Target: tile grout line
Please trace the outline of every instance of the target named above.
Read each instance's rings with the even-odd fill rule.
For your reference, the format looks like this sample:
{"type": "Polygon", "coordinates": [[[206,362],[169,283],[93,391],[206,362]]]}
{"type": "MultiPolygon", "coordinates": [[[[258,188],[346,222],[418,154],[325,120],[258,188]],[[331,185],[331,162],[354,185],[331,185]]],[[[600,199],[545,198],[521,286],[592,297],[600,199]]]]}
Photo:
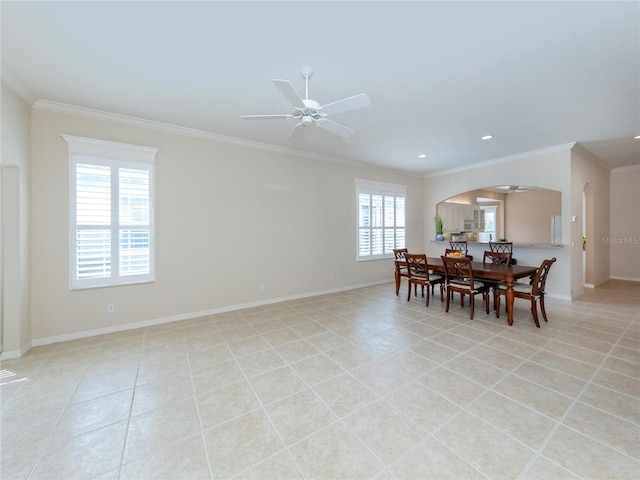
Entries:
{"type": "MultiPolygon", "coordinates": [[[[28,471],[26,478],[28,480],[30,479],[34,472],[45,451],[51,440],[52,435],[54,431],[73,395],[72,393],[66,403],[61,409],[57,419],[56,420],[50,430],[45,441],[39,450],[28,471]]],[[[51,355],[56,351],[57,351],[60,345],[58,345],[53,351],[49,353],[32,373],[31,376],[35,375],[40,368],[42,368],[45,362],[50,359],[51,355]]],[[[74,390],[76,390],[83,376],[81,376],[74,390]]]]}
{"type": "MultiPolygon", "coordinates": [[[[195,386],[193,379],[193,374],[189,352],[185,345],[185,353],[187,365],[191,387],[200,429],[200,439],[202,442],[206,461],[210,479],[215,479],[216,477],[213,472],[207,444],[204,433],[204,426],[202,420],[199,403],[195,386]]],[[[220,330],[211,317],[211,323],[216,329],[218,333],[220,330]]],[[[225,342],[226,349],[228,347],[225,342]]],[[[183,336],[184,341],[184,334],[181,332],[183,336]]]]}
{"type": "MultiPolygon", "coordinates": [[[[236,478],[241,474],[249,470],[273,457],[281,451],[285,450],[288,456],[293,463],[303,479],[304,477],[302,471],[293,456],[288,446],[279,431],[274,424],[264,405],[262,400],[255,390],[253,385],[245,371],[238,361],[236,353],[229,347],[227,339],[223,336],[223,340],[226,347],[230,352],[234,361],[242,373],[244,380],[259,403],[259,408],[268,420],[269,424],[279,439],[283,448],[277,451],[255,463],[233,474],[231,478],[236,478]]],[[[267,343],[269,347],[259,351],[273,350],[285,363],[288,367],[288,363],[272,345],[266,340],[261,333],[256,331],[258,336],[267,343]]],[[[250,412],[258,408],[245,412],[234,418],[240,418],[250,412]]],[[[267,373],[281,367],[277,367],[260,374],[267,373]]],[[[211,479],[216,478],[210,469],[211,479]]],[[[292,369],[296,375],[306,384],[302,378],[292,369]]],[[[233,420],[229,420],[223,423],[227,423],[233,420]]],[[[211,428],[218,428],[216,426],[211,428]]]]}
{"type": "MultiPolygon", "coordinates": [[[[607,355],[601,361],[585,384],[567,408],[562,416],[550,431],[547,436],[538,449],[536,453],[522,471],[520,477],[528,473],[537,459],[541,457],[547,459],[543,452],[549,444],[561,425],[576,432],[576,430],[564,424],[565,421],[587,389],[592,385],[592,382],[603,368],[603,366],[611,355],[611,353],[617,345],[622,337],[630,328],[633,322],[629,322],[627,327],[614,344],[612,344],[607,355]]],[[[628,455],[614,447],[581,432],[577,431],[579,434],[591,439],[616,451],[623,454],[628,455]]],[[[555,464],[550,458],[548,460],[555,464]]]]}
{"type": "MultiPolygon", "coordinates": [[[[89,367],[88,365],[83,371],[79,378],[73,391],[61,409],[52,427],[47,436],[47,438],[33,463],[27,475],[27,480],[31,478],[34,473],[37,466],[42,459],[46,450],[50,443],[53,435],[64,413],[68,407],[70,405],[74,395],[77,391],[80,384],[84,378],[89,367]]],[[[47,356],[45,360],[49,360],[52,354],[58,351],[59,346],[47,356]]],[[[40,366],[33,372],[35,374],[37,370],[39,370],[40,366]]],[[[71,437],[77,436],[75,434],[71,437]]],[[[45,363],[43,362],[41,366],[45,363]]]]}
{"type": "MultiPolygon", "coordinates": [[[[459,405],[455,402],[445,397],[440,393],[427,386],[431,391],[441,396],[461,409],[458,412],[432,432],[431,436],[451,452],[484,476],[490,478],[485,472],[472,464],[458,453],[442,442],[436,435],[451,423],[463,412],[468,414],[487,424],[519,444],[532,451],[535,451],[530,447],[503,430],[468,410],[468,407],[490,392],[501,394],[493,389],[496,385],[503,381],[505,377],[512,374],[520,366],[529,361],[529,359],[548,344],[550,340],[540,347],[528,358],[523,360],[516,366],[509,370],[504,370],[474,357],[470,357],[479,362],[504,371],[504,375],[490,386],[486,386],[446,366],[448,363],[474,349],[479,345],[484,345],[490,348],[494,348],[486,343],[495,338],[503,338],[501,334],[510,330],[506,329],[505,330],[495,334],[487,339],[449,359],[439,366],[459,375],[464,378],[485,388],[486,390],[466,406],[459,405]]],[[[518,358],[522,358],[498,349],[494,349],[501,352],[509,354],[518,358]]],[[[512,401],[515,401],[508,397],[504,397],[512,401]]]]}
{"type": "MultiPolygon", "coordinates": [[[[372,451],[346,423],[343,418],[332,409],[321,396],[316,393],[312,385],[302,378],[299,375],[292,366],[291,362],[287,361],[273,346],[270,347],[280,356],[287,366],[293,370],[294,372],[306,386],[322,403],[335,417],[335,420],[317,430],[312,432],[290,445],[286,444],[274,424],[266,408],[259,397],[254,390],[254,393],[260,402],[261,406],[274,429],[278,434],[289,456],[304,479],[305,477],[290,450],[290,448],[301,443],[315,435],[330,428],[336,424],[340,424],[350,432],[363,446],[383,467],[376,475],[388,469],[385,463],[380,459],[376,453],[372,451]]],[[[370,389],[367,385],[363,383],[348,370],[326,355],[326,351],[319,350],[319,353],[312,356],[322,356],[335,363],[342,369],[342,373],[338,375],[317,384],[316,386],[334,379],[340,376],[348,375],[357,382],[361,384],[365,388],[372,391],[377,397],[377,393],[370,389]]],[[[366,408],[381,399],[388,403],[381,397],[368,402],[354,412],[350,412],[347,416],[362,410],[366,408]]],[[[294,392],[271,403],[274,403],[294,396],[301,392],[294,392]]],[[[355,345],[354,341],[344,338],[349,342],[345,345],[328,350],[330,351],[350,345],[355,345]]],[[[250,385],[253,392],[253,387],[249,379],[243,371],[245,378],[250,385]]],[[[368,362],[356,368],[361,368],[376,361],[368,362]]],[[[309,344],[313,346],[307,339],[309,337],[301,337],[302,340],[306,340],[309,344]]],[[[332,328],[327,331],[336,333],[332,328]]],[[[377,335],[372,333],[367,338],[377,335]]],[[[257,463],[260,464],[268,459],[265,459],[257,463]]],[[[242,472],[245,472],[254,466],[252,466],[242,472]]],[[[311,320],[313,323],[317,320],[311,320]]]]}
{"type": "MultiPolygon", "coordinates": [[[[587,388],[593,385],[596,385],[605,389],[627,396],[629,395],[619,392],[608,387],[602,386],[592,382],[600,371],[611,371],[622,376],[632,378],[625,374],[605,368],[605,363],[610,359],[618,358],[622,360],[627,360],[623,357],[618,357],[613,355],[612,353],[616,347],[627,348],[631,349],[631,347],[626,347],[620,343],[622,340],[624,335],[629,332],[636,332],[638,314],[636,314],[628,322],[627,327],[625,328],[623,333],[618,334],[618,337],[614,343],[607,342],[579,334],[574,334],[578,338],[584,338],[596,342],[609,343],[609,350],[603,357],[592,374],[589,380],[587,380],[578,394],[572,401],[570,405],[566,410],[563,417],[560,421],[564,421],[577,404],[583,404],[591,407],[591,406],[580,399],[584,397],[587,388]]],[[[318,303],[317,309],[324,309],[324,306],[332,307],[326,312],[333,316],[337,315],[348,320],[350,318],[350,312],[355,309],[354,302],[347,302],[347,296],[340,296],[336,302],[323,304],[318,303]],[[341,305],[347,308],[344,313],[340,313],[340,307],[341,305]]],[[[71,403],[74,393],[71,393],[69,398],[62,408],[58,417],[53,424],[49,432],[43,445],[40,449],[28,474],[30,478],[34,475],[34,471],[51,441],[51,440],[56,429],[60,423],[62,416],[65,412],[66,409],[71,403]]],[[[195,389],[195,385],[193,381],[192,368],[189,357],[188,352],[185,350],[191,383],[191,389],[196,401],[196,406],[200,423],[200,434],[205,450],[205,455],[206,455],[209,468],[209,474],[212,475],[212,468],[208,453],[208,448],[204,439],[204,428],[197,399],[195,389]]],[[[242,371],[244,380],[248,381],[253,393],[259,402],[260,408],[266,415],[272,427],[278,436],[283,440],[266,410],[265,405],[254,391],[249,378],[244,370],[239,365],[237,361],[237,356],[229,347],[228,341],[224,340],[224,345],[230,353],[235,363],[240,369],[242,371]]],[[[537,413],[539,413],[534,409],[515,400],[509,397],[505,394],[502,394],[493,389],[508,375],[512,374],[529,382],[536,384],[537,383],[524,377],[521,377],[514,373],[512,373],[520,367],[516,366],[506,372],[508,373],[490,387],[486,387],[487,391],[491,391],[523,406],[537,413]]],[[[343,417],[336,416],[337,419],[324,427],[309,434],[305,437],[295,443],[292,444],[292,446],[302,442],[318,432],[323,431],[338,423],[339,422],[362,443],[359,436],[355,434],[353,430],[351,430],[344,420],[347,416],[343,417]]],[[[493,336],[488,338],[481,342],[475,341],[476,345],[458,354],[455,358],[468,352],[479,345],[485,344],[487,347],[506,354],[513,355],[507,349],[503,350],[494,346],[487,344],[493,338],[500,337],[509,330],[504,330],[498,333],[493,333],[493,336]]],[[[128,434],[129,424],[132,419],[131,415],[133,403],[135,399],[135,392],[137,385],[134,386],[134,393],[129,408],[129,415],[127,419],[127,427],[125,437],[125,441],[122,448],[120,463],[117,470],[118,478],[120,478],[122,472],[124,453],[126,449],[128,434]]],[[[388,315],[400,315],[402,316],[412,323],[419,322],[428,323],[427,318],[433,315],[429,315],[423,319],[417,319],[417,317],[410,315],[406,317],[395,311],[393,306],[398,304],[398,302],[386,302],[384,308],[388,315]]],[[[560,333],[571,333],[570,328],[565,328],[562,330],[558,330],[556,337],[550,338],[540,336],[540,338],[545,338],[546,342],[535,350],[535,352],[522,362],[518,364],[521,365],[527,361],[528,361],[540,351],[545,351],[544,349],[548,347],[550,343],[554,341],[560,333]]],[[[583,435],[597,443],[613,449],[617,452],[637,461],[637,459],[616,448],[609,445],[603,441],[586,434],[582,433],[576,429],[563,424],[567,428],[581,435],[583,435]]],[[[356,413],[379,400],[387,404],[392,406],[390,407],[397,411],[395,407],[389,403],[388,398],[381,395],[374,391],[376,394],[376,399],[369,402],[365,405],[354,411],[349,413],[348,416],[356,413]]],[[[284,361],[284,365],[293,369],[296,376],[300,378],[300,374],[292,367],[297,362],[291,362],[285,359],[279,351],[278,352],[272,344],[267,341],[269,348],[273,351],[284,361]]],[[[542,454],[543,448],[541,447],[535,455],[535,458],[543,458],[559,468],[561,468],[565,471],[570,472],[575,475],[577,474],[568,470],[560,465],[549,459],[542,454]]],[[[568,312],[567,315],[574,324],[583,321],[590,311],[593,311],[594,307],[590,310],[586,309],[583,313],[581,310],[579,317],[574,320],[572,315],[568,312]]],[[[49,359],[58,350],[57,346],[55,351],[54,349],[43,357],[45,358],[31,374],[35,373],[42,368],[46,368],[45,364],[49,359]]],[[[383,468],[378,474],[386,471],[390,476],[394,475],[390,472],[390,468],[395,462],[395,461],[386,466],[367,446],[363,444],[368,451],[376,458],[379,460],[383,468]]],[[[347,370],[343,367],[339,365],[343,371],[341,375],[347,373],[353,378],[365,387],[370,388],[363,381],[356,377],[354,373],[357,370],[353,369],[347,370]]],[[[257,462],[242,471],[246,472],[258,465],[264,463],[276,455],[284,450],[277,450],[279,451],[257,462]]],[[[534,363],[543,367],[581,380],[584,381],[584,379],[579,377],[574,377],[574,375],[568,373],[546,365],[531,361],[534,363]]],[[[92,364],[85,368],[81,375],[77,384],[76,384],[74,392],[78,390],[80,383],[86,376],[92,364]]],[[[394,345],[399,349],[392,352],[385,356],[385,357],[399,351],[411,351],[410,349],[414,344],[402,346],[394,345]]],[[[287,451],[289,457],[300,473],[302,472],[292,456],[288,446],[282,441],[282,443],[287,451]]],[[[247,321],[249,326],[253,327],[264,341],[264,336],[265,332],[258,331],[256,328],[256,324],[250,321],[245,316],[245,321],[247,321]]],[[[530,463],[535,460],[530,459],[529,462],[531,465],[527,464],[527,467],[521,472],[520,477],[521,477],[532,470],[534,463],[530,463]]],[[[585,363],[587,365],[594,366],[594,365],[583,361],[577,358],[565,357],[561,354],[550,352],[552,354],[564,358],[568,358],[577,362],[585,363]]],[[[422,337],[421,342],[427,339],[445,348],[451,348],[445,344],[440,344],[431,337],[422,337]]],[[[596,407],[592,407],[594,408],[607,414],[628,422],[630,422],[624,418],[620,417],[616,414],[602,410],[596,407]]],[[[589,333],[589,331],[601,333],[609,333],[607,332],[603,332],[597,329],[593,329],[588,326],[583,326],[585,333],[589,333]]],[[[465,463],[469,463],[447,447],[439,439],[433,438],[450,451],[452,451],[457,457],[462,459],[465,463]]],[[[600,353],[595,350],[583,347],[579,345],[567,344],[573,347],[595,352],[600,353]]],[[[364,294],[362,297],[358,297],[358,304],[361,304],[359,308],[362,308],[362,305],[366,305],[364,294]]],[[[325,401],[314,392],[314,393],[327,408],[335,415],[335,412],[327,405],[325,401]]],[[[137,381],[138,375],[141,371],[140,369],[141,365],[139,356],[136,373],[136,385],[137,381]]],[[[313,393],[313,386],[303,378],[301,380],[313,393]]],[[[465,339],[466,337],[450,332],[454,327],[451,329],[443,330],[439,333],[447,332],[465,339]]],[[[491,367],[495,367],[495,364],[490,363],[471,357],[481,363],[486,364],[491,367]]],[[[321,355],[332,360],[327,356],[325,351],[318,349],[320,351],[315,355],[319,356],[321,355]]],[[[357,345],[359,341],[353,340],[349,340],[347,337],[348,345],[357,345]]],[[[443,394],[438,391],[436,391],[425,385],[426,387],[442,397],[446,398],[443,394]]],[[[522,329],[518,329],[520,333],[535,335],[535,334],[522,329]]],[[[487,393],[485,392],[468,404],[471,405],[487,393]]],[[[290,397],[300,392],[295,392],[275,401],[278,401],[290,397]]],[[[374,315],[375,307],[367,308],[367,312],[374,315]]],[[[310,321],[318,323],[322,323],[322,320],[317,318],[312,318],[310,321]]],[[[436,432],[432,434],[427,433],[427,435],[420,441],[423,441],[431,436],[434,436],[436,432]]],[[[420,377],[410,377],[412,382],[418,382],[420,377]]],[[[370,332],[372,336],[380,335],[385,332],[370,332]]],[[[310,337],[301,335],[301,339],[303,339],[310,343],[309,340],[310,337]]],[[[359,366],[356,368],[361,368],[374,362],[373,361],[359,366]]],[[[329,327],[325,326],[330,332],[334,332],[334,327],[329,327]]],[[[498,430],[504,433],[515,441],[519,441],[499,429],[498,430]]],[[[518,342],[518,340],[513,340],[505,336],[504,338],[509,341],[518,342]]],[[[419,442],[408,450],[409,452],[417,446],[421,442],[419,442]]],[[[181,331],[183,342],[185,341],[184,331],[181,331]]],[[[280,315],[276,315],[272,312],[269,313],[275,317],[280,318],[280,315]]],[[[102,349],[104,347],[105,343],[103,340],[100,344],[102,349]]],[[[481,419],[481,420],[486,422],[494,428],[498,428],[491,424],[491,423],[481,419]]],[[[234,474],[236,479],[242,472],[234,474]]],[[[489,325],[496,325],[492,322],[486,321],[489,325]]],[[[213,324],[219,332],[220,330],[217,325],[213,324]]],[[[448,368],[442,364],[438,364],[438,366],[443,366],[443,368],[448,368]]],[[[448,425],[451,420],[449,420],[443,425],[448,425]]],[[[357,323],[361,324],[364,322],[359,320],[357,323]]],[[[521,326],[525,322],[519,322],[521,326]]],[[[336,377],[331,377],[330,379],[324,380],[326,381],[336,377]]],[[[556,392],[553,388],[549,390],[556,392]]],[[[413,311],[418,311],[416,307],[413,311]]],[[[463,374],[462,378],[467,378],[463,374]]],[[[546,440],[552,438],[548,436],[546,440]]],[[[566,342],[559,341],[561,344],[566,342]]],[[[602,304],[596,304],[596,307],[602,304]]],[[[298,313],[305,314],[302,311],[298,313]]],[[[518,326],[517,322],[514,327],[518,326]]],[[[481,471],[480,474],[485,476],[481,471]]],[[[437,431],[441,430],[441,426],[437,431]]],[[[553,427],[557,430],[558,427],[553,427]]],[[[404,453],[400,458],[407,453],[404,453]]],[[[470,411],[469,414],[473,415],[470,411]]],[[[636,361],[631,363],[637,363],[636,361]]],[[[455,404],[457,402],[451,402],[455,404]]],[[[270,403],[266,405],[272,405],[270,403]]],[[[448,402],[450,401],[447,397],[448,402]]],[[[477,419],[479,418],[476,414],[477,419]]],[[[546,417],[543,413],[542,415],[546,417]]],[[[422,305],[423,308],[426,308],[422,305]]],[[[527,343],[521,342],[525,344],[527,343]]],[[[446,361],[452,360],[450,359],[446,361]]]]}
{"type": "Polygon", "coordinates": [[[117,480],[120,480],[121,478],[125,452],[129,435],[129,429],[132,415],[133,411],[133,407],[136,396],[137,385],[137,381],[140,371],[141,359],[144,347],[144,341],[147,333],[143,331],[142,339],[140,344],[135,379],[134,377],[133,392],[129,407],[129,413],[127,417],[127,420],[125,432],[125,436],[120,456],[119,464],[117,470],[117,480]]]}

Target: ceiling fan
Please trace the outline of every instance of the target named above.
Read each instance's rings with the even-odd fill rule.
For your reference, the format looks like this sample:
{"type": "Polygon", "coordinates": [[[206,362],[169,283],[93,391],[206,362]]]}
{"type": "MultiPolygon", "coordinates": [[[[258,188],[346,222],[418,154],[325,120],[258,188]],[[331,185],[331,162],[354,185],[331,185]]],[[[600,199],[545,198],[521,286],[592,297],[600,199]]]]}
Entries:
{"type": "Polygon", "coordinates": [[[323,105],[316,101],[309,98],[308,84],[313,72],[312,67],[302,67],[301,74],[305,81],[305,99],[301,98],[291,83],[287,80],[273,79],[273,82],[287,100],[291,103],[293,110],[290,114],[258,115],[242,115],[242,119],[293,119],[299,120],[285,141],[289,141],[298,127],[314,124],[330,133],[346,138],[354,134],[355,130],[328,119],[326,116],[366,107],[370,105],[369,97],[363,93],[323,105]]]}
{"type": "Polygon", "coordinates": [[[503,193],[519,193],[526,192],[539,189],[536,187],[525,186],[513,185],[504,185],[500,186],[493,187],[503,193]]]}

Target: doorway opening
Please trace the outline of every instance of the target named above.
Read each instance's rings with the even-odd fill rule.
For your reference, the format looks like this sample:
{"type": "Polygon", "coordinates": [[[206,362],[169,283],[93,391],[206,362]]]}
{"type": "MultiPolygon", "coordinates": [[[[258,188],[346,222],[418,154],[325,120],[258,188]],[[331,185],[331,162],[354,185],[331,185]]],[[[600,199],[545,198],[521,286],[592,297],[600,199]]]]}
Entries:
{"type": "Polygon", "coordinates": [[[583,284],[585,288],[594,288],[593,257],[594,250],[593,245],[594,238],[593,233],[592,217],[593,213],[593,198],[591,185],[586,183],[583,190],[582,201],[582,215],[581,230],[582,258],[583,280],[583,284]]]}

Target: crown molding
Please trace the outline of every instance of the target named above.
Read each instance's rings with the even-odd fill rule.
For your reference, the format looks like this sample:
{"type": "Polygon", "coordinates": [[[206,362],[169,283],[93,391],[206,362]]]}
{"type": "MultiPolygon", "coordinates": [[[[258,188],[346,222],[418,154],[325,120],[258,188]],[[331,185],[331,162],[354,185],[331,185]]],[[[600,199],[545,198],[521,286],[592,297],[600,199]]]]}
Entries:
{"type": "Polygon", "coordinates": [[[629,171],[631,171],[640,170],[640,163],[638,164],[631,165],[620,167],[615,168],[611,171],[613,172],[618,173],[623,173],[629,171]]]}
{"type": "Polygon", "coordinates": [[[67,104],[43,99],[38,99],[33,103],[32,108],[47,111],[114,123],[200,139],[232,145],[246,147],[283,155],[291,155],[300,156],[310,159],[357,166],[367,166],[364,164],[333,156],[317,154],[253,141],[175,125],[121,114],[67,104]]]}
{"type": "Polygon", "coordinates": [[[505,157],[480,162],[465,166],[442,171],[424,176],[425,179],[448,175],[455,173],[466,172],[480,167],[484,167],[517,161],[529,160],[533,157],[551,153],[564,152],[570,152],[577,143],[573,142],[528,152],[525,152],[505,157]]]}
{"type": "Polygon", "coordinates": [[[37,97],[26,85],[23,80],[13,73],[11,69],[7,67],[4,62],[0,62],[0,77],[3,82],[24,101],[31,106],[37,101],[37,97]]]}
{"type": "Polygon", "coordinates": [[[580,143],[576,143],[573,149],[580,154],[589,156],[599,167],[609,172],[612,170],[612,167],[604,161],[598,156],[590,150],[580,143]]]}

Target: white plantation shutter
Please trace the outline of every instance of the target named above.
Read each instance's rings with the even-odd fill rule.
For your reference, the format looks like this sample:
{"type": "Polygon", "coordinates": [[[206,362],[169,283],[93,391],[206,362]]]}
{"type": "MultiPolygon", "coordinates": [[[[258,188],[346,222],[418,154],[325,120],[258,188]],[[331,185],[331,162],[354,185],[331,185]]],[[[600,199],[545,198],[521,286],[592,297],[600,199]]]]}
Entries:
{"type": "Polygon", "coordinates": [[[405,247],[405,210],[406,186],[363,180],[356,180],[358,211],[358,237],[357,259],[362,260],[393,257],[393,249],[405,247]]]}
{"type": "Polygon", "coordinates": [[[70,284],[73,289],[146,282],[154,280],[153,201],[153,162],[157,149],[63,135],[69,146],[71,162],[71,209],[70,284]]]}
{"type": "Polygon", "coordinates": [[[111,167],[80,163],[76,163],[75,186],[75,248],[76,252],[75,273],[76,279],[81,280],[95,278],[110,278],[111,268],[111,167]]]}
{"type": "Polygon", "coordinates": [[[146,275],[150,274],[150,178],[149,171],[126,168],[120,168],[119,173],[119,247],[120,251],[119,266],[121,276],[146,275]]]}

